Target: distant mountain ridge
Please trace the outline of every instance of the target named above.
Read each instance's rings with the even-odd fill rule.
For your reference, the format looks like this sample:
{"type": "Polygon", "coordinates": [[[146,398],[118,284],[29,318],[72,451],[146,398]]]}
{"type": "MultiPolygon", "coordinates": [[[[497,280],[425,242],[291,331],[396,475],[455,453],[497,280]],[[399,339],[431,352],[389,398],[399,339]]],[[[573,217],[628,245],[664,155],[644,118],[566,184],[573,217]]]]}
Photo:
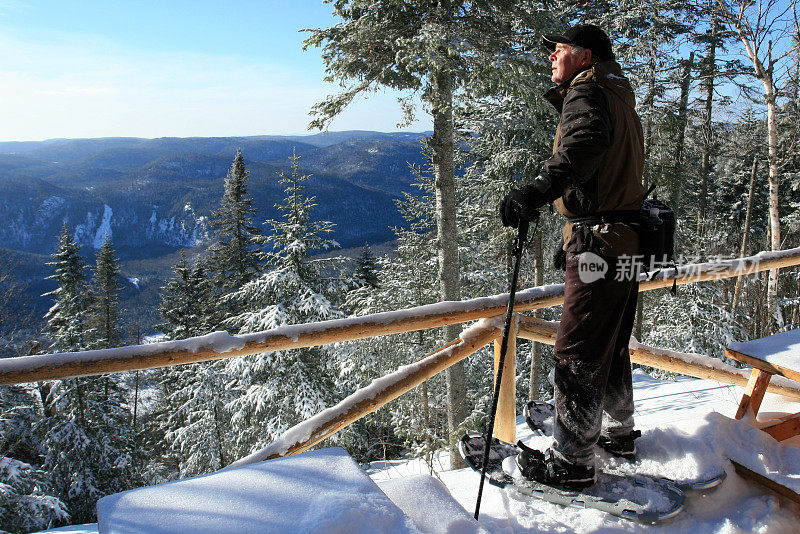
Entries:
{"type": "Polygon", "coordinates": [[[316,217],[338,223],[334,237],[345,247],[381,242],[391,238],[391,227],[403,224],[393,202],[410,188],[413,177],[408,163],[422,164],[420,138],[425,134],[361,132],[342,132],[304,136],[278,136],[150,139],[128,138],[70,139],[35,142],[0,142],[0,237],[5,248],[43,254],[51,253],[62,222],[74,230],[82,246],[94,246],[100,228],[113,231],[115,246],[131,257],[142,258],[154,247],[157,254],[165,247],[193,247],[208,237],[208,218],[221,199],[224,178],[238,148],[242,149],[250,175],[249,190],[255,201],[259,221],[277,216],[273,205],[283,196],[277,174],[289,168],[288,157],[295,151],[300,157],[301,172],[315,175],[309,183],[309,193],[317,197],[316,217]],[[112,214],[105,227],[100,224],[110,208],[112,214]]]}
{"type": "MultiPolygon", "coordinates": [[[[137,279],[136,285],[126,285],[124,301],[151,316],[157,306],[158,289],[166,282],[180,249],[202,250],[211,237],[210,214],[219,207],[225,177],[238,147],[242,150],[250,177],[248,188],[257,209],[256,223],[280,216],[274,206],[285,195],[277,173],[290,171],[289,156],[294,152],[300,156],[300,173],[314,175],[308,183],[308,193],[316,197],[315,219],[336,222],[333,238],[346,249],[393,240],[392,227],[405,225],[394,203],[406,192],[417,193],[409,164],[423,164],[421,140],[425,133],[386,133],[353,131],[303,136],[278,136],[138,139],[134,138],[58,139],[39,142],[0,142],[0,245],[14,260],[19,279],[27,288],[39,318],[51,303],[40,295],[53,288],[53,281],[43,279],[52,272],[45,264],[56,247],[57,237],[65,221],[81,246],[88,266],[94,264],[94,251],[109,233],[122,264],[124,279],[137,279]]],[[[154,324],[155,318],[149,317],[144,322],[154,324]]]]}

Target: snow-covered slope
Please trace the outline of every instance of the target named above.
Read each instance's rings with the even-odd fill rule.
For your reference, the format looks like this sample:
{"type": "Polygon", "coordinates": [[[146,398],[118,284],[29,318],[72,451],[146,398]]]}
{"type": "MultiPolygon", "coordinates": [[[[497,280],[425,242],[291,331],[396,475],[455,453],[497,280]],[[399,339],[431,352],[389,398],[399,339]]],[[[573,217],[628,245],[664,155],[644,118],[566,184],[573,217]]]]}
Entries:
{"type": "MultiPolygon", "coordinates": [[[[800,507],[777,498],[736,475],[726,458],[732,458],[753,470],[776,479],[800,492],[800,448],[778,443],[745,422],[733,420],[743,389],[712,381],[684,378],[673,381],[660,381],[638,370],[634,375],[637,428],[643,429],[643,437],[636,443],[644,457],[648,452],[661,451],[653,460],[642,462],[641,468],[660,475],[675,478],[702,474],[721,462],[729,475],[720,488],[706,496],[688,493],[683,513],[671,521],[648,528],[648,532],[681,533],[797,533],[800,507]]],[[[644,528],[640,525],[594,510],[569,509],[543,502],[525,499],[514,492],[485,485],[480,522],[491,532],[504,533],[638,532],[644,528]]],[[[471,470],[441,471],[438,477],[467,511],[474,511],[477,496],[478,476],[471,470]]],[[[389,465],[374,464],[370,466],[371,476],[378,481],[429,472],[429,467],[420,460],[409,462],[393,462],[389,465]]],[[[800,404],[768,393],[759,414],[771,417],[800,411],[800,404]]],[[[548,445],[549,439],[532,437],[521,416],[518,420],[517,438],[541,447],[548,445]]],[[[439,457],[434,466],[437,470],[449,463],[446,457],[439,457]]],[[[800,437],[788,441],[800,446],[800,437]]],[[[617,466],[624,467],[627,462],[617,462],[617,466]]],[[[612,465],[615,460],[604,457],[612,465]]]]}
{"type": "Polygon", "coordinates": [[[354,531],[375,532],[419,533],[409,519],[359,467],[342,448],[327,448],[303,454],[186,479],[128,491],[105,497],[97,503],[99,533],[118,534],[144,533],[157,534],[198,534],[202,533],[235,534],[273,532],[300,534],[311,532],[346,532],[346,524],[354,531]]]}
{"type": "MultiPolygon", "coordinates": [[[[670,522],[646,528],[648,532],[665,533],[797,533],[800,506],[779,499],[736,475],[726,458],[731,458],[800,492],[800,438],[794,438],[786,444],[779,444],[746,422],[732,420],[743,389],[711,381],[685,378],[672,381],[657,380],[638,370],[634,374],[637,427],[643,429],[643,436],[637,443],[643,456],[656,456],[651,460],[641,462],[641,468],[669,477],[698,475],[719,464],[725,465],[728,476],[722,486],[708,495],[688,494],[683,512],[670,522]]],[[[593,510],[568,509],[543,502],[524,499],[513,492],[485,485],[479,526],[470,521],[477,495],[478,476],[469,469],[447,471],[448,459],[442,455],[435,459],[433,476],[443,483],[455,501],[448,499],[442,486],[430,478],[431,470],[422,460],[376,462],[366,468],[368,473],[413,522],[414,528],[400,522],[352,522],[354,516],[344,511],[352,502],[328,503],[330,514],[342,517],[342,523],[326,523],[320,532],[409,532],[416,528],[423,532],[457,532],[528,533],[641,532],[643,526],[593,510]],[[431,521],[438,512],[439,521],[431,521]]],[[[766,418],[800,411],[800,404],[768,393],[759,412],[766,418]]],[[[320,493],[292,492],[292,508],[299,509],[320,498],[320,493]]],[[[547,440],[532,437],[523,421],[518,418],[518,438],[528,441],[547,440]]],[[[61,530],[74,534],[90,534],[98,532],[95,524],[61,530]]],[[[180,503],[174,503],[173,511],[180,512],[180,503]]],[[[604,457],[603,462],[612,463],[616,460],[604,457]]],[[[332,496],[337,491],[329,487],[332,496]]]]}

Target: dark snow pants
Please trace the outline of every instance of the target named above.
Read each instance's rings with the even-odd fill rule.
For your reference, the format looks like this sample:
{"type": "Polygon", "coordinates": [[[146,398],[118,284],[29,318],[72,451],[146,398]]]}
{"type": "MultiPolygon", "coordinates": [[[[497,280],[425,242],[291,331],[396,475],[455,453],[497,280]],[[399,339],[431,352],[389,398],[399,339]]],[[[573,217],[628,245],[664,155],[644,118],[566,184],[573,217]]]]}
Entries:
{"type": "MultiPolygon", "coordinates": [[[[631,368],[628,346],[634,322],[638,293],[638,281],[629,274],[624,280],[617,280],[617,267],[615,258],[602,258],[609,267],[602,277],[594,270],[586,267],[586,255],[580,262],[581,254],[567,253],[564,306],[555,344],[555,396],[556,416],[553,451],[571,463],[592,464],[594,460],[593,446],[601,433],[610,436],[627,434],[633,427],[633,405],[631,368]]],[[[589,258],[601,258],[590,254],[589,258]]]]}

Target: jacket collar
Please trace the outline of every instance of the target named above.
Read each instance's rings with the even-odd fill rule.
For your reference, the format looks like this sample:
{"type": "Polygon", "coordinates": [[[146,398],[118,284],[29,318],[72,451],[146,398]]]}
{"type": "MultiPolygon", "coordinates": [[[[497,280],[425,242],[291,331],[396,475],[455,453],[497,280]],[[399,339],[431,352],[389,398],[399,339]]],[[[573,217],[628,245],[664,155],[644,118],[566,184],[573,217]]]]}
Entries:
{"type": "Polygon", "coordinates": [[[562,110],[564,100],[569,89],[580,75],[585,72],[593,69],[593,65],[590,65],[577,70],[568,81],[553,87],[544,94],[544,98],[553,105],[557,112],[560,114],[562,110]]]}
{"type": "Polygon", "coordinates": [[[569,90],[577,84],[593,81],[606,85],[628,104],[633,107],[635,102],[630,84],[623,74],[619,64],[615,61],[607,61],[592,64],[576,71],[570,79],[562,84],[553,87],[545,93],[544,97],[556,110],[560,114],[562,110],[564,100],[569,90]]]}

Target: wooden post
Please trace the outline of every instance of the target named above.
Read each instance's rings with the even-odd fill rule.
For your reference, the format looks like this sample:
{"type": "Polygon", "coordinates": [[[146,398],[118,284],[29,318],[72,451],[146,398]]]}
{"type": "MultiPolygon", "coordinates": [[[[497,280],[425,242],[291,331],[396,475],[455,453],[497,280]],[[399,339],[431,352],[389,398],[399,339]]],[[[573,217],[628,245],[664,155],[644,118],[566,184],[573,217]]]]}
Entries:
{"type": "Polygon", "coordinates": [[[756,368],[753,368],[744,393],[735,417],[737,419],[743,418],[746,413],[751,412],[754,421],[755,420],[772,374],[756,368]]]}
{"type": "MultiPolygon", "coordinates": [[[[494,429],[494,437],[510,443],[516,443],[516,348],[517,326],[516,321],[512,321],[508,339],[507,353],[505,358],[500,392],[494,429]]],[[[494,343],[494,374],[496,382],[500,357],[501,345],[501,339],[496,339],[494,343]]]]}

